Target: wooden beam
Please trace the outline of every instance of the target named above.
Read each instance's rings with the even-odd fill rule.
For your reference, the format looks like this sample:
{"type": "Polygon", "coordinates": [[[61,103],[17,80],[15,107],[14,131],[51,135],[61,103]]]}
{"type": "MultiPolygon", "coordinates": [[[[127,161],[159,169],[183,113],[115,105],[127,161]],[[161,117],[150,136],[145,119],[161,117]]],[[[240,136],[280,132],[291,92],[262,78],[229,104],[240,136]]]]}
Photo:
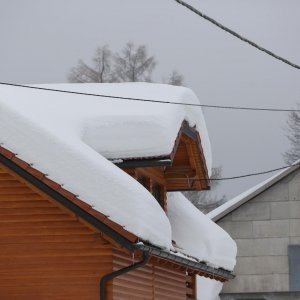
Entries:
{"type": "Polygon", "coordinates": [[[197,174],[195,170],[190,167],[192,166],[177,166],[175,167],[166,169],[165,174],[165,178],[169,179],[170,178],[194,178],[197,174]]]}

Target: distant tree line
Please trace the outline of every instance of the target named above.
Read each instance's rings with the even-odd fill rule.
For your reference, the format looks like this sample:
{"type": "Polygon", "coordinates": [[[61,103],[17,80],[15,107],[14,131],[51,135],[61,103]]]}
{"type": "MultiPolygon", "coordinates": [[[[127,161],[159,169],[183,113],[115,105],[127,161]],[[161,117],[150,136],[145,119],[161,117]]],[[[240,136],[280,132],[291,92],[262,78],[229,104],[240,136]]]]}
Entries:
{"type": "MultiPolygon", "coordinates": [[[[146,45],[141,45],[137,46],[130,42],[128,42],[121,51],[113,53],[107,45],[97,48],[92,59],[93,64],[90,66],[81,59],[78,62],[76,66],[72,67],[68,75],[68,81],[75,83],[101,83],[124,82],[152,82],[152,73],[157,64],[154,56],[148,55],[148,51],[146,45]]],[[[184,84],[184,76],[175,70],[170,73],[165,83],[180,86],[184,84]]]]}

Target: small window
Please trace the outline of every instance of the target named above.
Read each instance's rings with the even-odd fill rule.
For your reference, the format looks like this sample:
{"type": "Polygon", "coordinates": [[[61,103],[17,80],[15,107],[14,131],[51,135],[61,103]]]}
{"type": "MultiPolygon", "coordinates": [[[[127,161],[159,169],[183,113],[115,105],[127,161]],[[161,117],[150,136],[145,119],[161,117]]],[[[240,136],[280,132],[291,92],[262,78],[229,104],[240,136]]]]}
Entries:
{"type": "Polygon", "coordinates": [[[137,181],[149,191],[157,201],[164,210],[166,210],[165,195],[165,188],[152,179],[152,178],[139,174],[139,176],[137,176],[137,181]]]}
{"type": "Polygon", "coordinates": [[[138,182],[147,189],[149,189],[147,182],[147,178],[143,176],[141,176],[138,178],[138,182]]]}
{"type": "Polygon", "coordinates": [[[300,275],[300,245],[289,245],[288,249],[289,265],[290,291],[295,292],[296,292],[300,291],[300,279],[299,281],[300,275]]]}
{"type": "Polygon", "coordinates": [[[156,184],[154,184],[152,188],[152,194],[157,201],[161,204],[162,200],[162,189],[160,185],[156,184]]]}

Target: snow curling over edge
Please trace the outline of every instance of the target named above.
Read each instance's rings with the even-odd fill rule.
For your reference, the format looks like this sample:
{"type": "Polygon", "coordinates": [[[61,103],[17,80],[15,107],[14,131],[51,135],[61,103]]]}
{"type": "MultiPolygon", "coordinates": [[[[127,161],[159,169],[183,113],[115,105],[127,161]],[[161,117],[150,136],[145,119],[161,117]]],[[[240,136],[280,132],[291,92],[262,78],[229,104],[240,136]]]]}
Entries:
{"type": "MultiPolygon", "coordinates": [[[[170,154],[174,146],[174,142],[181,125],[184,120],[188,122],[190,126],[195,126],[200,135],[203,150],[209,175],[211,175],[212,159],[211,146],[204,117],[201,107],[138,101],[114,98],[96,97],[91,97],[87,96],[86,100],[92,98],[101,103],[101,111],[98,110],[94,116],[90,115],[88,120],[85,125],[85,133],[82,139],[90,146],[107,158],[112,159],[121,159],[132,158],[140,156],[147,157],[170,154]],[[141,126],[151,134],[152,144],[152,148],[147,147],[148,140],[142,137],[146,134],[138,128],[141,126]],[[133,127],[139,144],[132,148],[132,139],[133,127]],[[112,141],[109,130],[117,134],[118,140],[112,141]]],[[[36,85],[39,87],[78,92],[100,94],[115,97],[142,99],[179,103],[190,103],[198,105],[200,101],[192,90],[186,87],[172,86],[164,84],[160,84],[135,82],[136,83],[109,83],[97,84],[93,83],[83,84],[50,84],[36,85]]],[[[76,95],[72,95],[73,104],[77,100],[76,95]]],[[[62,97],[67,98],[67,93],[62,97]]],[[[77,97],[85,97],[81,95],[77,97]]]]}
{"type": "MultiPolygon", "coordinates": [[[[92,206],[129,231],[146,241],[166,249],[173,249],[171,242],[171,228],[167,217],[153,196],[136,181],[80,140],[80,132],[73,132],[74,136],[64,136],[63,130],[56,135],[46,129],[45,126],[32,121],[29,115],[24,115],[13,105],[7,105],[0,95],[0,141],[4,147],[17,154],[19,158],[33,165],[37,169],[45,174],[49,174],[49,178],[58,183],[64,184],[64,188],[71,191],[92,206]]],[[[34,107],[31,107],[31,112],[35,115],[34,107]]],[[[79,128],[74,125],[74,130],[79,128]]]]}
{"type": "Polygon", "coordinates": [[[220,227],[212,221],[205,215],[201,212],[188,200],[179,192],[173,192],[167,194],[167,212],[169,220],[171,224],[172,232],[172,240],[174,240],[176,244],[175,246],[176,250],[183,253],[199,259],[216,268],[223,268],[232,271],[236,263],[236,259],[237,249],[236,244],[232,238],[220,227]]]}
{"type": "MultiPolygon", "coordinates": [[[[88,143],[83,139],[89,124],[92,131],[94,125],[91,119],[101,126],[105,127],[115,109],[113,104],[102,99],[82,95],[78,96],[62,93],[10,87],[0,87],[0,94],[0,140],[8,150],[19,153],[18,157],[29,163],[33,163],[35,168],[44,173],[49,174],[49,178],[58,183],[63,183],[65,188],[71,191],[92,206],[106,215],[112,220],[121,225],[144,240],[166,249],[173,249],[171,242],[171,226],[165,214],[151,194],[130,177],[104,158],[92,143],[97,136],[91,138],[88,143]],[[105,119],[103,124],[101,118],[105,119]]],[[[158,126],[164,125],[168,142],[164,145],[169,152],[173,146],[169,141],[174,141],[183,120],[188,121],[191,126],[196,126],[201,135],[202,145],[206,158],[208,170],[211,170],[211,155],[209,139],[201,108],[188,106],[137,102],[127,103],[118,101],[121,107],[114,117],[123,116],[123,124],[128,118],[137,117],[140,123],[139,113],[145,113],[157,121],[158,126]],[[167,119],[162,124],[159,120],[167,119]],[[136,109],[133,115],[131,109],[136,109]]],[[[101,93],[116,96],[143,98],[147,96],[156,100],[191,103],[199,104],[198,99],[191,90],[181,87],[173,87],[165,85],[141,83],[128,83],[124,84],[78,84],[40,85],[41,87],[92,93],[101,93]]]]}

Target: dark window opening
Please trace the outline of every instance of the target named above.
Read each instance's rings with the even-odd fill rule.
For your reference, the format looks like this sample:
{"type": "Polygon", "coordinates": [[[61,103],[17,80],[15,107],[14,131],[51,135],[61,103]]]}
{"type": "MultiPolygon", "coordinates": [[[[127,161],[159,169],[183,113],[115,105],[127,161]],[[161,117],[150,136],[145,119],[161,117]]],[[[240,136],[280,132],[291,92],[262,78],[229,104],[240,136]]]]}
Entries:
{"type": "Polygon", "coordinates": [[[140,175],[137,176],[137,181],[153,195],[153,196],[164,210],[166,210],[165,195],[166,192],[164,186],[162,186],[155,181],[151,178],[140,174],[140,175]]]}
{"type": "Polygon", "coordinates": [[[147,189],[149,189],[147,182],[147,178],[143,176],[142,176],[138,178],[138,182],[147,189]]]}
{"type": "Polygon", "coordinates": [[[295,292],[296,292],[300,291],[300,283],[299,279],[300,275],[300,245],[289,245],[288,249],[289,265],[289,269],[290,287],[290,291],[295,292]]]}
{"type": "Polygon", "coordinates": [[[161,203],[162,201],[162,189],[160,185],[154,184],[152,188],[152,194],[157,201],[160,203],[158,204],[163,204],[161,203]]]}

